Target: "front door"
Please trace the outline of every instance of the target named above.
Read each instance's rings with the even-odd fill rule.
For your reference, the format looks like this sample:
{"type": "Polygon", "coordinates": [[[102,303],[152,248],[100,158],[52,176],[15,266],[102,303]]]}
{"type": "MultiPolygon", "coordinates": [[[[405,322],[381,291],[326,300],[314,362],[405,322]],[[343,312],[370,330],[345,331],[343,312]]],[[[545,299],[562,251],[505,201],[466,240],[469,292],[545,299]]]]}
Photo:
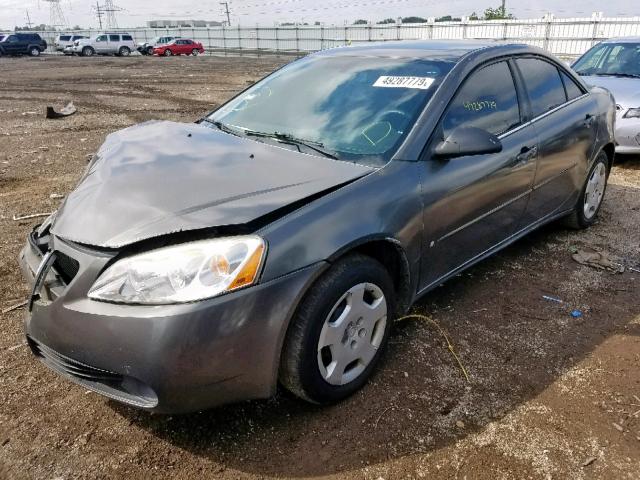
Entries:
{"type": "Polygon", "coordinates": [[[97,54],[98,53],[103,54],[107,53],[108,49],[108,36],[106,35],[101,35],[96,38],[96,39],[94,43],[94,48],[97,54]]]}
{"type": "Polygon", "coordinates": [[[448,159],[426,158],[423,185],[425,238],[422,262],[421,288],[426,289],[473,261],[517,232],[528,200],[536,166],[537,139],[533,126],[527,124],[513,77],[513,65],[505,60],[480,68],[469,75],[448,107],[439,128],[444,139],[453,128],[463,126],[480,128],[498,136],[502,144],[502,151],[498,153],[464,156],[448,159]]]}

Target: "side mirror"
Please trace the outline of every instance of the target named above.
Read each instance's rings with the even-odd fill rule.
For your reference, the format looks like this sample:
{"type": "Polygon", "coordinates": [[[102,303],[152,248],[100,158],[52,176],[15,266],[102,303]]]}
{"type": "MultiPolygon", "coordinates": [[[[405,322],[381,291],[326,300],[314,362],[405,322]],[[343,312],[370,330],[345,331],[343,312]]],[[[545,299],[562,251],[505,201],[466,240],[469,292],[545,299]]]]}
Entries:
{"type": "Polygon", "coordinates": [[[457,127],[441,142],[436,147],[434,153],[434,157],[439,158],[452,158],[466,156],[495,153],[502,151],[502,145],[499,139],[494,135],[484,130],[474,127],[457,127]]]}

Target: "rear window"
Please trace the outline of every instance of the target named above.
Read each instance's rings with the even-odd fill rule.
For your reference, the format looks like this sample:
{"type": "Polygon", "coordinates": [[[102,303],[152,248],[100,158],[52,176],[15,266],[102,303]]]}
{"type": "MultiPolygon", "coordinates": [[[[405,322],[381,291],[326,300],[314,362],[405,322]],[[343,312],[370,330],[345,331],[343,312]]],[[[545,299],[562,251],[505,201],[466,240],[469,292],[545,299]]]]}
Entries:
{"type": "Polygon", "coordinates": [[[120,40],[120,35],[109,35],[109,40],[112,42],[119,42],[120,40]]]}
{"type": "Polygon", "coordinates": [[[123,35],[122,37],[123,41],[133,41],[132,36],[128,35],[123,35]]]}
{"type": "Polygon", "coordinates": [[[59,37],[60,41],[69,41],[71,38],[71,36],[65,35],[59,37]]]}
{"type": "Polygon", "coordinates": [[[72,39],[73,41],[78,40],[86,37],[82,36],[78,35],[79,36],[73,36],[72,39]]]}
{"type": "Polygon", "coordinates": [[[557,67],[545,61],[534,58],[525,58],[523,59],[517,59],[516,62],[522,73],[529,96],[534,117],[539,116],[561,105],[566,102],[566,98],[563,84],[560,77],[557,67]]]}

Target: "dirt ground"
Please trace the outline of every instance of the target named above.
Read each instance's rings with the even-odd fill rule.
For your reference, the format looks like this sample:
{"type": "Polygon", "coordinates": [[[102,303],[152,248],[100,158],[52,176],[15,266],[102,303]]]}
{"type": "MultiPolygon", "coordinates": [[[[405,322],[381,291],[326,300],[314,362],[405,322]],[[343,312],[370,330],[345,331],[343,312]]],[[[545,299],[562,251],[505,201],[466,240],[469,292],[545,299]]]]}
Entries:
{"type": "MultiPolygon", "coordinates": [[[[315,408],[280,392],[275,399],[238,404],[185,416],[153,415],[116,404],[58,377],[33,358],[25,343],[22,328],[23,308],[0,315],[0,477],[50,479],[107,478],[210,478],[233,479],[322,477],[377,480],[402,478],[457,479],[640,479],[640,272],[614,274],[580,265],[571,259],[572,248],[592,247],[606,251],[631,267],[640,265],[640,158],[628,158],[614,167],[598,225],[577,233],[552,224],[428,294],[413,310],[430,315],[445,329],[471,379],[468,383],[437,330],[429,322],[408,320],[397,323],[385,361],[371,383],[347,402],[328,408],[315,408]],[[560,296],[564,305],[544,300],[542,295],[560,296]],[[574,307],[584,312],[580,319],[568,314],[574,307]]],[[[87,155],[96,150],[109,132],[149,119],[192,121],[284,62],[286,58],[1,58],[0,62],[0,309],[22,302],[28,294],[15,259],[34,220],[13,221],[14,215],[54,211],[62,196],[71,190],[85,167],[87,155]],[[44,120],[44,106],[74,100],[79,113],[64,120],[44,120]]]]}

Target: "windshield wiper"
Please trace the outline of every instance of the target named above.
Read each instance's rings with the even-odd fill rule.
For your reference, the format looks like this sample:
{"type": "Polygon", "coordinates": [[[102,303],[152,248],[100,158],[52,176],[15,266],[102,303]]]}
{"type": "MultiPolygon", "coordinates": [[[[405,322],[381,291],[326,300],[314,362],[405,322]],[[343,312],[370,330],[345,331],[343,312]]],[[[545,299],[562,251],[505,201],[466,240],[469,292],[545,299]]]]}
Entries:
{"type": "Polygon", "coordinates": [[[220,121],[214,121],[209,119],[205,117],[205,118],[201,119],[202,122],[205,122],[214,126],[220,130],[227,133],[237,136],[241,136],[239,132],[233,129],[220,121]]]}
{"type": "Polygon", "coordinates": [[[598,76],[606,76],[621,77],[636,78],[640,78],[640,75],[636,74],[624,73],[595,73],[591,75],[598,76]]]}
{"type": "Polygon", "coordinates": [[[249,130],[244,130],[244,135],[251,136],[276,139],[284,143],[292,144],[297,146],[302,145],[323,155],[326,157],[337,160],[339,159],[334,153],[329,151],[325,148],[323,143],[299,138],[287,133],[273,132],[261,132],[249,130]]]}

